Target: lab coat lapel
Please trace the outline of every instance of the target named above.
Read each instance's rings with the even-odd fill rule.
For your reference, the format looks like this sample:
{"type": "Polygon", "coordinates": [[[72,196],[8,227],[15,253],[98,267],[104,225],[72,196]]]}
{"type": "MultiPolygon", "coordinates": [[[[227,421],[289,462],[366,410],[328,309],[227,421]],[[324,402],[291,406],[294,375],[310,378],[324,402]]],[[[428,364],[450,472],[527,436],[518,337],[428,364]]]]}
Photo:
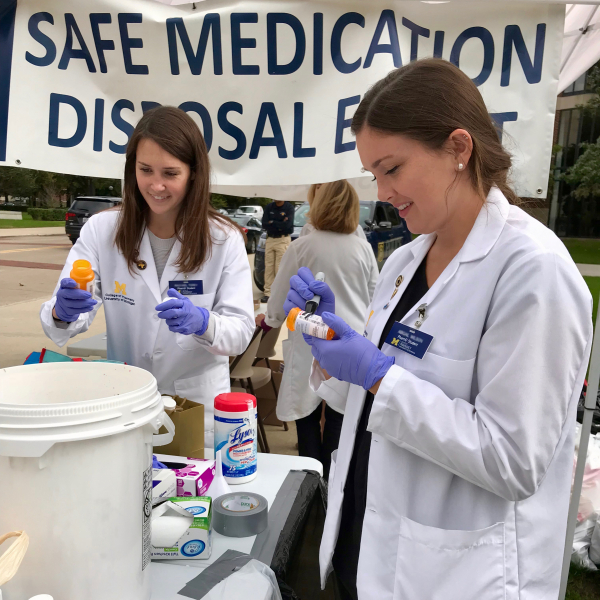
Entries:
{"type": "Polygon", "coordinates": [[[179,269],[175,264],[181,252],[181,241],[176,240],[172,248],[160,281],[160,287],[161,297],[164,298],[168,291],[169,287],[169,281],[174,281],[180,273],[179,269]]]}
{"type": "Polygon", "coordinates": [[[143,261],[147,264],[146,269],[140,269],[136,267],[137,271],[148,287],[159,304],[161,300],[161,296],[159,286],[158,277],[154,260],[148,234],[147,229],[144,232],[140,245],[138,260],[143,261]]]}

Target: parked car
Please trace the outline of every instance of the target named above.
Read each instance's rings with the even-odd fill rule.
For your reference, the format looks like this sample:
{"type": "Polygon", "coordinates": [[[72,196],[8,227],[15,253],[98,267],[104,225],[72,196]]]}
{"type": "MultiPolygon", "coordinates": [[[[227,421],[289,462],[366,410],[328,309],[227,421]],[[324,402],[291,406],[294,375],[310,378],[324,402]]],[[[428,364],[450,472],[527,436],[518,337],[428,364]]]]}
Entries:
{"type": "Polygon", "coordinates": [[[223,208],[218,208],[220,209],[216,209],[218,213],[227,216],[231,215],[230,214],[227,210],[223,208]]]}
{"type": "Polygon", "coordinates": [[[74,245],[77,240],[83,225],[93,215],[118,205],[122,202],[120,197],[100,197],[90,196],[88,197],[80,197],[76,198],[68,210],[65,216],[65,231],[74,245]]]}
{"type": "Polygon", "coordinates": [[[252,216],[260,220],[263,216],[264,212],[263,208],[260,206],[253,206],[248,205],[248,206],[239,206],[235,212],[235,216],[252,216]]]}
{"type": "MultiPolygon", "coordinates": [[[[359,221],[365,232],[366,237],[373,249],[380,271],[389,256],[399,247],[411,241],[412,237],[404,221],[400,216],[396,208],[391,204],[379,201],[361,201],[359,221]]],[[[260,291],[264,290],[264,278],[266,233],[263,232],[258,242],[254,264],[254,280],[260,291]]],[[[296,208],[294,220],[294,231],[291,236],[293,242],[299,236],[303,226],[306,224],[309,207],[308,203],[303,203],[296,208]]]]}
{"type": "Polygon", "coordinates": [[[247,240],[246,247],[248,254],[255,254],[257,247],[262,231],[262,225],[260,220],[252,216],[232,216],[231,219],[240,226],[246,235],[247,240]]]}

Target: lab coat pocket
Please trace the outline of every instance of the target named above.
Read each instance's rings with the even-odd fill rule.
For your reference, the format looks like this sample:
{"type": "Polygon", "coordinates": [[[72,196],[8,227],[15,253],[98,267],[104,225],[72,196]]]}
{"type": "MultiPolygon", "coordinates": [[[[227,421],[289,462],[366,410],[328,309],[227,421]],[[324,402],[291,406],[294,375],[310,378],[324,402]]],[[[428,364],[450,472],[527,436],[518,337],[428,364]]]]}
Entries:
{"type": "Polygon", "coordinates": [[[422,525],[401,516],[399,542],[393,600],[403,600],[409,598],[420,598],[430,600],[505,600],[505,560],[504,523],[498,523],[487,528],[473,531],[445,530],[422,525]]]}
{"type": "Polygon", "coordinates": [[[475,363],[475,358],[464,360],[455,360],[427,352],[422,360],[410,355],[405,356],[403,367],[418,377],[439,387],[451,398],[458,398],[469,399],[475,363]]]}
{"type": "Polygon", "coordinates": [[[195,306],[205,308],[210,311],[212,309],[214,301],[215,293],[204,293],[206,294],[195,295],[191,295],[187,296],[192,302],[195,306]]]}

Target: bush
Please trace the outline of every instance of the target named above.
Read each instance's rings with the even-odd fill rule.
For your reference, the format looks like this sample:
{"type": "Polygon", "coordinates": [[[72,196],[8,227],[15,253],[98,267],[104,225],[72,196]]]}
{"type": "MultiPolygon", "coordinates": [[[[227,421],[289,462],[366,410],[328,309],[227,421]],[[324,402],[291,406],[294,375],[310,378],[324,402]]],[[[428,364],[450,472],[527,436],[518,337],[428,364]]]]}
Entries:
{"type": "Polygon", "coordinates": [[[31,216],[33,220],[46,221],[64,221],[67,209],[59,208],[52,208],[48,209],[40,208],[29,208],[27,211],[31,216]]]}

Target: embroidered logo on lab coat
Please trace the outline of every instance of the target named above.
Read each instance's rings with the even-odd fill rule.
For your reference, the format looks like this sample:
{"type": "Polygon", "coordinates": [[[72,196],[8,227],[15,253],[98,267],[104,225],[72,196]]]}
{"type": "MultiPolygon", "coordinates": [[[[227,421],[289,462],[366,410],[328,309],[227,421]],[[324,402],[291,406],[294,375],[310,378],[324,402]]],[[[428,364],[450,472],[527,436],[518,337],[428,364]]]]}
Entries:
{"type": "Polygon", "coordinates": [[[126,295],[126,284],[124,283],[122,284],[117,281],[115,281],[115,288],[114,293],[117,294],[121,294],[126,295]]]}
{"type": "Polygon", "coordinates": [[[123,302],[131,306],[135,306],[135,300],[127,296],[126,291],[126,283],[122,283],[115,281],[114,293],[104,294],[104,301],[118,301],[123,302]]]}

